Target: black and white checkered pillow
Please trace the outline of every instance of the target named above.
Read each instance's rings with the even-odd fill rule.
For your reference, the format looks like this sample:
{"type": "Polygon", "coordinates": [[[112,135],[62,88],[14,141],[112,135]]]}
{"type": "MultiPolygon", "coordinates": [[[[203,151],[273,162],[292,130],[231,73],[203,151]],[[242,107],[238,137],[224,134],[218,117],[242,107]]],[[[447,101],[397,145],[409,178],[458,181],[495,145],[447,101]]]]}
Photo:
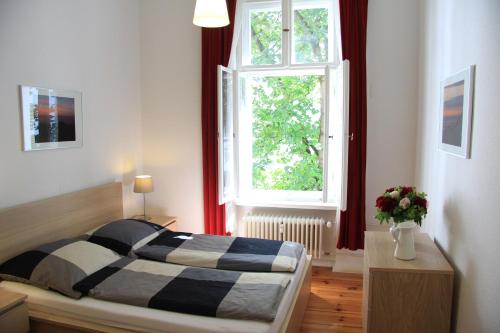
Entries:
{"type": "Polygon", "coordinates": [[[143,246],[166,230],[166,229],[156,224],[137,219],[123,219],[121,220],[113,221],[87,233],[83,238],[90,242],[97,244],[112,250],[122,255],[133,255],[133,250],[143,246]]]}
{"type": "Polygon", "coordinates": [[[46,244],[32,250],[23,253],[7,261],[0,266],[0,277],[6,280],[28,283],[47,289],[51,289],[73,298],[77,298],[81,297],[81,293],[72,289],[74,285],[95,272],[120,259],[122,257],[110,250],[101,246],[81,240],[75,239],[64,239],[55,242],[46,244]]]}

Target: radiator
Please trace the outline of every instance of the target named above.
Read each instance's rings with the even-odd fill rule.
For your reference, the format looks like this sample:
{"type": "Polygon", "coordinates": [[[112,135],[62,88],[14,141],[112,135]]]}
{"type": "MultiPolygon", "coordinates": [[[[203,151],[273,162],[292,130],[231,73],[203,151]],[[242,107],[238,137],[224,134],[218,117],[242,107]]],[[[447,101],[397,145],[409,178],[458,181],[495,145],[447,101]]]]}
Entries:
{"type": "Polygon", "coordinates": [[[261,238],[274,240],[289,241],[297,242],[303,244],[308,254],[312,255],[314,259],[319,259],[323,249],[322,243],[323,235],[323,230],[325,226],[325,222],[323,218],[294,216],[266,215],[257,215],[249,214],[242,219],[245,224],[246,237],[255,238],[261,238]]]}

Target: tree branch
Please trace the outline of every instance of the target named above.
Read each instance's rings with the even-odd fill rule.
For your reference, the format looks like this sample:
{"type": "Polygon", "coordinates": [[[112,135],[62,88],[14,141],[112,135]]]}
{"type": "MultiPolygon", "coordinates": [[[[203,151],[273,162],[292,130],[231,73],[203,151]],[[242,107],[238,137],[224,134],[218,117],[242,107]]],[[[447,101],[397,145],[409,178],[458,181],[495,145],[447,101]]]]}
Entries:
{"type": "Polygon", "coordinates": [[[315,146],[310,144],[309,140],[305,137],[302,137],[302,142],[306,145],[308,149],[306,149],[307,153],[310,154],[310,152],[309,147],[312,151],[313,149],[314,154],[319,157],[319,151],[315,146]]]}
{"type": "Polygon", "coordinates": [[[251,28],[251,32],[252,38],[254,38],[255,39],[260,52],[263,53],[265,53],[265,48],[260,39],[257,35],[253,26],[251,28]]]}

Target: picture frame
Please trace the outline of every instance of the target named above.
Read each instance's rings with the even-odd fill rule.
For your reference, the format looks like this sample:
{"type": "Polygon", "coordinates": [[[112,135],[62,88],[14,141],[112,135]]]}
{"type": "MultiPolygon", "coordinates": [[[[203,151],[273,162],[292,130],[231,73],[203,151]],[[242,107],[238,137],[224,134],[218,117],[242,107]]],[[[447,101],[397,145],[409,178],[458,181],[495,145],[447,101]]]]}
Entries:
{"type": "Polygon", "coordinates": [[[474,81],[475,66],[473,65],[453,75],[442,81],[440,86],[441,98],[439,120],[439,148],[440,150],[459,157],[470,159],[470,153],[473,105],[474,81]]]}
{"type": "Polygon", "coordinates": [[[82,93],[77,91],[36,87],[21,85],[20,88],[23,136],[23,150],[28,151],[52,149],[82,147],[82,93]]]}

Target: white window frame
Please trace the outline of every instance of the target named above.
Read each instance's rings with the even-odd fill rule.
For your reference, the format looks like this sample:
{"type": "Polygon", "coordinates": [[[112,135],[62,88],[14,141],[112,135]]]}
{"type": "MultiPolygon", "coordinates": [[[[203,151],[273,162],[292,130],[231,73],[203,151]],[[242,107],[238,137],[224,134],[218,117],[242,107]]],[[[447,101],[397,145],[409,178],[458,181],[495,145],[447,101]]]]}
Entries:
{"type": "Polygon", "coordinates": [[[349,132],[349,60],[345,60],[337,66],[328,66],[326,70],[328,92],[325,94],[327,99],[326,103],[328,110],[325,121],[325,136],[324,179],[325,189],[323,193],[323,202],[334,202],[343,212],[346,208],[348,167],[348,155],[349,141],[353,139],[349,132]]]}
{"type": "Polygon", "coordinates": [[[250,15],[252,11],[272,11],[279,7],[282,12],[282,25],[284,18],[282,8],[280,4],[281,0],[270,0],[264,1],[260,0],[248,0],[243,5],[243,12],[241,36],[241,42],[238,47],[238,56],[237,62],[238,68],[247,67],[261,67],[265,68],[274,67],[281,67],[284,62],[284,49],[285,42],[283,38],[284,34],[282,32],[282,38],[281,42],[282,44],[281,63],[275,64],[269,64],[251,65],[251,40],[250,15]]]}
{"type": "Polygon", "coordinates": [[[218,201],[220,205],[233,201],[236,197],[236,182],[237,178],[235,174],[237,169],[234,164],[235,160],[235,132],[234,128],[235,122],[234,117],[236,113],[234,108],[235,102],[234,97],[238,95],[234,95],[234,72],[230,69],[223,66],[219,65],[217,69],[218,113],[218,129],[217,133],[218,143],[218,201]],[[224,93],[223,76],[225,72],[231,80],[231,87],[232,91],[227,91],[227,95],[231,96],[230,101],[227,105],[228,111],[232,116],[232,126],[233,132],[229,135],[227,140],[230,141],[231,146],[233,149],[233,157],[231,160],[230,170],[225,169],[225,155],[224,128],[225,118],[223,94],[224,93]],[[229,174],[227,184],[225,174],[227,173],[229,174]]]}
{"type": "Polygon", "coordinates": [[[290,17],[289,19],[291,23],[290,28],[290,48],[291,48],[290,55],[290,63],[292,66],[305,64],[295,62],[295,44],[293,39],[294,25],[293,14],[295,9],[326,8],[328,9],[328,19],[329,23],[328,28],[328,48],[327,52],[328,62],[317,62],[306,65],[309,66],[312,64],[316,64],[322,66],[326,66],[329,64],[338,63],[338,59],[336,59],[336,55],[335,48],[337,36],[334,33],[335,20],[334,16],[334,1],[328,0],[317,0],[313,1],[309,0],[292,0],[290,13],[290,17]]]}
{"type": "MultiPolygon", "coordinates": [[[[298,1],[288,0],[281,1],[282,17],[282,63],[265,65],[244,65],[243,56],[245,42],[250,47],[249,30],[250,26],[249,15],[250,11],[262,8],[275,8],[278,1],[274,0],[246,0],[243,6],[243,19],[241,33],[237,47],[236,68],[233,72],[234,130],[234,155],[235,160],[233,174],[235,188],[231,197],[220,198],[220,203],[229,202],[234,200],[239,204],[251,204],[271,207],[276,202],[276,207],[296,203],[303,208],[310,206],[314,208],[327,207],[345,209],[345,204],[347,184],[347,152],[349,135],[348,130],[348,78],[349,66],[348,61],[341,62],[340,46],[338,42],[340,37],[338,17],[338,0],[318,0],[316,6],[322,8],[328,3],[330,20],[329,25],[329,62],[302,64],[292,62],[293,26],[293,9],[306,3],[308,8],[312,8],[309,1],[298,1]],[[250,190],[245,184],[241,184],[241,175],[245,173],[245,168],[250,168],[251,174],[251,163],[242,163],[245,157],[241,152],[240,144],[248,134],[240,127],[243,123],[248,124],[248,119],[240,118],[249,116],[241,113],[240,80],[250,75],[284,75],[276,73],[289,73],[295,75],[308,75],[306,73],[322,73],[326,80],[325,95],[324,161],[323,168],[324,184],[322,192],[312,191],[272,191],[251,189],[251,177],[250,181],[250,190]],[[338,105],[330,104],[332,85],[331,73],[336,70],[338,80],[339,70],[342,75],[342,103],[338,105]],[[335,112],[341,112],[342,126],[341,132],[336,135],[330,135],[329,117],[334,107],[339,109],[335,112]],[[336,145],[337,153],[341,152],[335,163],[335,184],[331,182],[332,166],[328,164],[331,145],[336,145]]],[[[219,163],[219,183],[224,170],[220,170],[223,163],[219,163]]],[[[219,135],[219,151],[223,151],[223,144],[219,135]]],[[[222,191],[219,186],[219,197],[222,191]]],[[[340,92],[336,91],[337,97],[340,92]]]]}
{"type": "Polygon", "coordinates": [[[300,0],[296,1],[292,0],[244,0],[243,7],[241,36],[237,49],[237,59],[236,63],[238,71],[267,70],[290,68],[298,69],[305,68],[305,69],[318,67],[323,68],[329,65],[340,65],[340,56],[338,48],[340,34],[338,31],[340,27],[338,20],[338,0],[318,0],[314,1],[300,0]],[[298,6],[314,8],[322,8],[327,7],[329,10],[329,47],[328,54],[329,62],[320,62],[305,64],[292,62],[293,50],[293,10],[295,2],[298,2],[298,6]],[[278,64],[271,64],[257,65],[247,64],[246,59],[251,51],[250,24],[249,13],[254,10],[272,8],[276,8],[276,4],[281,2],[282,18],[282,62],[278,64]],[[316,3],[311,6],[311,2],[316,3]]]}

